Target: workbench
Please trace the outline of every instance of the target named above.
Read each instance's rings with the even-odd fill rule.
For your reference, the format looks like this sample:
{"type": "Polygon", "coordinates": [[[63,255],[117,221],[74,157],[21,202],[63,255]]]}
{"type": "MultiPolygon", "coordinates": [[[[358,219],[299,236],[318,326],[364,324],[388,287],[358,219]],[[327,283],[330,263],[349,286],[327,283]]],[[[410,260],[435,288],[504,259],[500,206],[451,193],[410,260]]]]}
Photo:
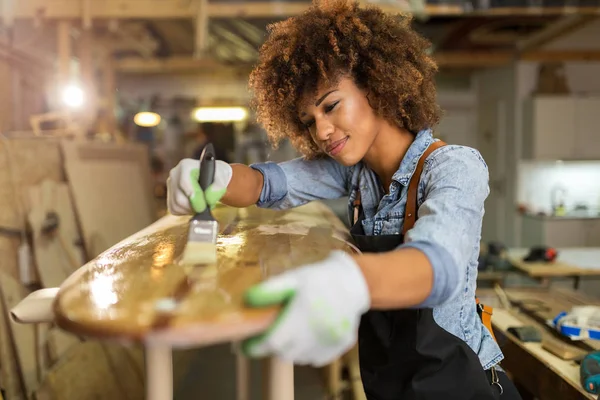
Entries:
{"type": "Polygon", "coordinates": [[[548,286],[553,278],[573,278],[573,289],[579,288],[581,278],[600,278],[600,248],[593,248],[589,247],[581,248],[574,248],[559,248],[556,260],[550,263],[546,262],[524,262],[523,259],[528,253],[530,249],[522,248],[512,248],[508,250],[508,259],[518,271],[533,279],[540,281],[543,286],[548,286]]]}
{"type": "Polygon", "coordinates": [[[551,288],[508,288],[505,292],[511,304],[511,308],[503,307],[495,292],[488,289],[478,290],[478,296],[483,303],[494,306],[492,322],[495,335],[506,358],[500,364],[506,369],[525,400],[537,398],[547,400],[596,399],[597,397],[585,392],[580,383],[579,365],[577,361],[564,359],[547,350],[547,343],[552,344],[554,348],[560,347],[562,351],[580,356],[594,350],[600,350],[600,341],[589,340],[577,342],[562,337],[545,324],[545,321],[554,317],[561,311],[570,311],[573,306],[585,304],[595,304],[600,305],[599,301],[581,295],[570,290],[551,288]],[[507,331],[511,326],[533,325],[542,332],[544,347],[541,343],[523,342],[507,331]]]}

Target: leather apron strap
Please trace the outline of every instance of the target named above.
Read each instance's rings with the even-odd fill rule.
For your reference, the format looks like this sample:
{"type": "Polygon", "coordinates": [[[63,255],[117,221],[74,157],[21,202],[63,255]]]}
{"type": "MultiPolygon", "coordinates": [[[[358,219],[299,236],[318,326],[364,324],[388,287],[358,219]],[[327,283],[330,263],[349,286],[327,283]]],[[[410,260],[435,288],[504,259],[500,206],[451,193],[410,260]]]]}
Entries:
{"type": "MultiPolygon", "coordinates": [[[[428,147],[419,160],[416,168],[410,181],[407,196],[406,212],[404,220],[403,235],[406,236],[407,231],[413,228],[417,218],[417,213],[418,187],[425,161],[430,154],[437,149],[446,145],[443,141],[435,141],[428,147]]],[[[483,324],[488,330],[495,341],[496,339],[493,331],[491,319],[493,314],[493,308],[487,305],[483,305],[476,297],[477,311],[483,324]]]]}
{"type": "Polygon", "coordinates": [[[403,231],[404,236],[409,230],[413,228],[417,218],[417,209],[418,187],[425,161],[430,154],[437,149],[446,145],[446,143],[442,141],[435,141],[430,144],[418,161],[417,166],[410,180],[408,189],[403,231]]]}

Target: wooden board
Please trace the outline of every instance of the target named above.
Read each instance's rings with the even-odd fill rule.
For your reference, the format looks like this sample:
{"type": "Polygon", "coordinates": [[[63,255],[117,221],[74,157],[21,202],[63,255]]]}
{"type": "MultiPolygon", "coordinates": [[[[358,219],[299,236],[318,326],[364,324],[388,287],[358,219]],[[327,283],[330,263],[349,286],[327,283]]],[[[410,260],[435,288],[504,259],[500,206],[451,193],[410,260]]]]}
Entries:
{"type": "Polygon", "coordinates": [[[150,166],[147,147],[140,144],[115,144],[73,141],[62,141],[62,149],[68,178],[88,255],[90,259],[129,236],[149,225],[157,219],[151,181],[150,166]]]}
{"type": "MultiPolygon", "coordinates": [[[[28,325],[17,323],[10,319],[8,323],[16,352],[16,357],[24,386],[28,397],[37,388],[38,382],[38,370],[37,339],[34,325],[28,325]]],[[[9,310],[15,307],[25,296],[25,291],[21,284],[11,277],[5,274],[0,274],[0,292],[5,309],[9,310]]]]}
{"type": "MultiPolygon", "coordinates": [[[[600,301],[569,291],[562,289],[532,289],[525,290],[511,289],[505,290],[510,301],[522,312],[528,315],[541,324],[545,324],[547,320],[551,320],[561,312],[565,311],[568,312],[575,306],[584,305],[600,305],[600,301]]],[[[592,340],[584,340],[582,341],[572,341],[572,344],[588,350],[600,350],[600,341],[592,340]]]]}
{"type": "Polygon", "coordinates": [[[64,282],[55,301],[56,322],[65,330],[92,337],[165,342],[175,346],[185,346],[237,340],[264,330],[276,316],[277,308],[249,309],[243,306],[243,294],[250,286],[287,269],[323,259],[335,248],[351,252],[356,250],[347,242],[347,230],[328,208],[319,203],[313,203],[293,210],[279,212],[252,207],[247,209],[220,207],[213,210],[221,229],[217,242],[218,261],[215,265],[197,266],[176,264],[186,244],[189,217],[168,216],[111,248],[84,266],[64,282]]]}
{"type": "MultiPolygon", "coordinates": [[[[5,305],[1,294],[2,290],[0,286],[0,373],[0,387],[6,392],[7,399],[20,400],[26,399],[25,392],[20,374],[19,365],[17,361],[16,350],[13,344],[10,322],[9,310],[5,305]]],[[[8,274],[0,273],[0,280],[8,274]]]]}
{"type": "MultiPolygon", "coordinates": [[[[29,186],[39,184],[45,179],[51,179],[55,181],[64,181],[59,141],[51,139],[0,139],[0,226],[15,229],[23,229],[27,218],[27,190],[29,186]]],[[[0,235],[0,269],[14,278],[18,278],[17,248],[20,242],[20,237],[0,235]]]]}
{"type": "Polygon", "coordinates": [[[72,273],[83,264],[82,254],[77,244],[80,240],[79,234],[76,223],[76,219],[70,197],[68,184],[46,180],[41,184],[29,188],[30,211],[28,217],[32,231],[35,260],[42,287],[49,288],[59,287],[62,282],[72,273]],[[42,233],[42,227],[49,211],[58,215],[58,226],[55,232],[48,234],[42,233]]]}
{"type": "Polygon", "coordinates": [[[102,400],[123,399],[142,400],[144,396],[144,387],[143,376],[139,362],[132,357],[127,349],[120,346],[93,341],[88,341],[72,347],[65,355],[49,372],[35,394],[37,400],[70,400],[91,399],[102,400]]]}
{"type": "MultiPolygon", "coordinates": [[[[551,263],[537,262],[525,262],[523,259],[529,251],[526,249],[511,249],[508,254],[511,263],[518,269],[533,278],[588,276],[586,277],[600,276],[600,263],[598,268],[586,267],[585,262],[590,256],[586,254],[577,256],[577,248],[567,249],[558,249],[559,254],[557,260],[551,263]],[[580,266],[576,263],[580,258],[583,262],[580,266]]],[[[593,252],[597,252],[600,258],[600,249],[582,249],[581,253],[593,252]]]]}
{"type": "MultiPolygon", "coordinates": [[[[507,332],[508,328],[513,326],[534,325],[542,329],[542,327],[523,317],[502,309],[495,308],[492,320],[496,336],[501,340],[505,337],[509,342],[501,341],[502,349],[506,359],[501,363],[514,377],[518,382],[529,390],[533,394],[542,399],[549,400],[596,399],[592,395],[587,393],[581,386],[579,378],[579,365],[574,361],[568,361],[560,358],[544,349],[541,343],[526,343],[522,342],[514,336],[507,332]]],[[[549,333],[544,333],[543,337],[548,337],[549,333]]]]}

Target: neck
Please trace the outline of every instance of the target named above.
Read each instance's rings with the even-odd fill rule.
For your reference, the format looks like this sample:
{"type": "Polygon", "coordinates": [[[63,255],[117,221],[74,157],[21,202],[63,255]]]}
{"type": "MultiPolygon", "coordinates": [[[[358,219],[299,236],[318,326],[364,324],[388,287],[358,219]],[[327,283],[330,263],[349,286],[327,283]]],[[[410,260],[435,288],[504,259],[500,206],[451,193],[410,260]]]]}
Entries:
{"type": "Polygon", "coordinates": [[[406,130],[393,126],[385,121],[371,147],[363,159],[369,167],[377,174],[387,194],[392,181],[393,175],[398,169],[403,158],[414,139],[414,135],[406,130]]]}

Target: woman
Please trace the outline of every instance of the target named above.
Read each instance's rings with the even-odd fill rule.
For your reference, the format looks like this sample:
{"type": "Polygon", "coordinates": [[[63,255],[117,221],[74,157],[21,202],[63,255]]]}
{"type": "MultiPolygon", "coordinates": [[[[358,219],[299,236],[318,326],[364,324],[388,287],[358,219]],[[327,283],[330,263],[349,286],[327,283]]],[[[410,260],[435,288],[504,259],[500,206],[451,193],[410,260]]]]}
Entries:
{"type": "Polygon", "coordinates": [[[303,14],[271,26],[269,36],[260,52],[260,59],[250,78],[258,119],[275,143],[287,137],[305,157],[278,164],[268,163],[249,166],[217,163],[215,182],[204,194],[192,178],[198,160],[184,160],[170,172],[169,185],[169,208],[173,214],[187,214],[219,202],[238,207],[253,205],[277,209],[295,207],[313,200],[349,196],[349,213],[353,220],[351,234],[364,254],[355,256],[335,251],[326,260],[284,273],[248,290],[247,303],[255,308],[284,302],[284,310],[268,332],[245,342],[246,353],[257,357],[272,354],[298,364],[325,365],[346,352],[358,338],[362,381],[368,399],[518,399],[517,391],[497,365],[504,356],[478,315],[475,299],[477,264],[484,202],[489,192],[487,168],[479,153],[471,148],[444,144],[433,139],[431,129],[440,121],[434,84],[435,64],[426,52],[430,44],[411,29],[410,18],[383,14],[377,7],[364,9],[353,3],[336,1],[314,6],[303,14]]]}

